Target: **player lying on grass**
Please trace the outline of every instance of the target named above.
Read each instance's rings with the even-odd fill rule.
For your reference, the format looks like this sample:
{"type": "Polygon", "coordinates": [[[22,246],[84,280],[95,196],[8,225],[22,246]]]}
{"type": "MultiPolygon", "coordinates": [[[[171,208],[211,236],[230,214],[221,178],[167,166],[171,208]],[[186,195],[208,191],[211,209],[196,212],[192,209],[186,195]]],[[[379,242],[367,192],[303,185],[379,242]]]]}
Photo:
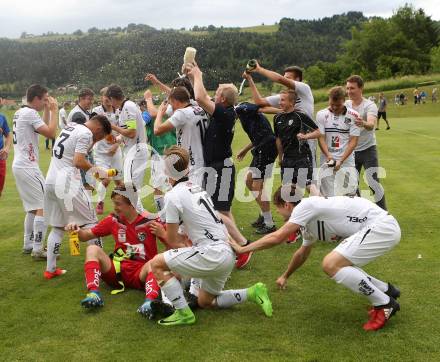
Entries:
{"type": "Polygon", "coordinates": [[[294,192],[300,193],[293,185],[286,185],[275,192],[273,200],[278,212],[287,222],[279,230],[264,237],[243,248],[233,241],[230,243],[237,253],[266,249],[287,241],[288,236],[300,230],[303,237],[303,244],[294,254],[285,272],[277,279],[277,283],[281,289],[285,289],[288,277],[301,266],[307,259],[311,252],[313,244],[316,240],[331,241],[341,240],[340,244],[324,258],[322,264],[324,272],[339,284],[343,285],[354,292],[366,296],[374,308],[369,312],[370,320],[364,324],[364,330],[376,330],[382,328],[390,318],[399,310],[400,306],[396,300],[400,295],[400,291],[392,285],[372,277],[360,268],[393,248],[400,241],[401,233],[399,225],[395,218],[369,200],[358,197],[337,196],[328,198],[315,196],[303,199],[294,192]]]}
{"type": "Polygon", "coordinates": [[[137,199],[137,193],[132,185],[120,185],[115,188],[111,196],[114,206],[114,212],[102,220],[94,227],[87,229],[81,229],[75,222],[66,226],[66,231],[77,231],[80,241],[87,241],[99,237],[112,235],[115,241],[115,247],[111,258],[98,246],[90,244],[87,248],[84,269],[88,292],[85,298],[81,301],[81,305],[86,308],[95,308],[102,307],[104,303],[99,290],[101,279],[111,286],[118,289],[113,290],[112,295],[121,292],[126,287],[145,290],[145,301],[138,309],[139,313],[151,319],[157,315],[166,316],[170,315],[173,311],[172,307],[161,302],[159,298],[160,289],[151,270],[150,261],[157,253],[156,234],[164,242],[165,231],[159,223],[140,214],[136,211],[137,199]]]}
{"type": "Polygon", "coordinates": [[[268,296],[266,286],[262,283],[258,283],[248,289],[234,290],[222,290],[235,264],[235,254],[228,242],[227,231],[220,217],[213,207],[212,201],[207,193],[200,186],[192,184],[188,179],[189,167],[189,153],[179,146],[173,146],[165,151],[165,170],[173,189],[165,194],[165,206],[167,237],[167,242],[169,246],[175,249],[159,254],[151,261],[152,270],[165,295],[172,303],[176,310],[174,314],[159,321],[159,325],[183,325],[195,323],[195,317],[184,296],[182,287],[176,276],[189,277],[200,279],[200,287],[198,295],[198,305],[203,308],[226,308],[249,300],[261,306],[267,316],[272,316],[272,306],[268,296]],[[192,247],[184,247],[178,239],[178,229],[181,224],[185,229],[192,243],[192,247]]]}

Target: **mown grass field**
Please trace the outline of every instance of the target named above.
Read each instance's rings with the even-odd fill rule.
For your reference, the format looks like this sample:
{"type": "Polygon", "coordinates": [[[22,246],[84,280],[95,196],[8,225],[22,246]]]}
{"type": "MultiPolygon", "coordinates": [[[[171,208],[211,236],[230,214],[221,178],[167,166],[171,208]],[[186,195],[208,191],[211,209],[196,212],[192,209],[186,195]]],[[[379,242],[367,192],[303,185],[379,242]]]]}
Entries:
{"type": "MultiPolygon", "coordinates": [[[[383,181],[389,210],[400,222],[403,237],[400,244],[391,252],[366,267],[368,272],[382,279],[391,281],[402,289],[401,310],[381,332],[365,333],[361,328],[367,317],[367,302],[326,277],[320,267],[321,260],[335,245],[318,244],[306,264],[292,276],[285,291],[276,290],[275,280],[283,271],[298,245],[287,244],[257,253],[245,269],[233,272],[226,288],[240,288],[262,280],[268,285],[274,308],[273,318],[266,318],[255,304],[244,304],[228,310],[196,312],[197,322],[193,327],[164,328],[140,317],[135,311],[143,299],[143,292],[132,290],[112,297],[108,288],[102,287],[105,307],[97,313],[84,312],[78,303],[84,297],[83,257],[69,256],[67,239],[63,244],[59,265],[69,270],[65,276],[48,281],[43,278],[45,263],[35,262],[21,254],[24,212],[15,187],[10,167],[13,155],[9,157],[7,182],[1,199],[0,240],[0,286],[0,360],[77,361],[81,360],[218,361],[439,361],[440,352],[438,316],[440,312],[438,293],[440,276],[440,197],[438,191],[440,176],[438,165],[440,157],[440,105],[409,105],[402,107],[389,106],[388,112],[392,130],[377,132],[380,162],[388,174],[383,181]]],[[[256,203],[239,203],[235,201],[233,211],[237,221],[246,236],[253,240],[257,238],[249,225],[258,213],[256,203]]],[[[249,141],[238,125],[233,146],[235,153],[249,141]]],[[[50,153],[45,151],[42,139],[40,149],[42,170],[47,171],[50,153]]],[[[145,199],[143,204],[152,210],[151,199],[145,199]]],[[[105,248],[111,251],[112,241],[107,238],[105,248]]],[[[245,167],[251,161],[249,157],[237,167],[245,167]]],[[[109,213],[111,204],[107,201],[105,209],[109,213]]]]}

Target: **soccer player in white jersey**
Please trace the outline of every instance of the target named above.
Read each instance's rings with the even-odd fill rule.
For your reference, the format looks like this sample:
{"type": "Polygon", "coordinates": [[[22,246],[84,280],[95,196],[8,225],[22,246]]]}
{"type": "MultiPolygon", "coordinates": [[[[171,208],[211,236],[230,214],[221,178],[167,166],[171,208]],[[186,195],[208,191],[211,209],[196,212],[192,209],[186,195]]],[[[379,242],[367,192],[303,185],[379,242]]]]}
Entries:
{"type": "Polygon", "coordinates": [[[203,146],[205,133],[208,126],[208,121],[209,117],[203,109],[197,105],[191,104],[190,99],[190,95],[186,88],[182,87],[177,87],[172,89],[169,95],[168,100],[174,111],[172,116],[162,123],[162,119],[166,111],[167,104],[164,101],[159,108],[157,116],[154,125],[154,134],[159,135],[176,128],[177,145],[183,148],[189,152],[190,160],[190,172],[189,177],[194,184],[202,185],[204,161],[203,146]]]}
{"type": "Polygon", "coordinates": [[[72,122],[72,118],[75,113],[82,113],[85,117],[87,121],[90,117],[90,111],[92,107],[94,99],[94,93],[91,89],[87,88],[83,88],[85,89],[81,89],[78,95],[78,103],[72,109],[69,113],[67,119],[67,124],[71,122],[72,122]]]}
{"type": "MultiPolygon", "coordinates": [[[[122,138],[123,150],[122,148],[124,163],[124,183],[133,183],[138,191],[142,189],[144,177],[148,159],[148,153],[146,132],[141,112],[135,103],[126,99],[121,87],[115,84],[111,84],[107,89],[106,95],[110,100],[113,107],[119,111],[119,119],[117,125],[112,124],[112,130],[120,134],[122,138]]],[[[139,197],[137,209],[140,214],[145,210],[139,197]]]]}
{"type": "Polygon", "coordinates": [[[378,156],[375,133],[375,128],[377,120],[378,109],[375,103],[363,97],[363,91],[364,83],[362,78],[357,75],[351,75],[346,82],[346,89],[349,100],[346,101],[346,106],[353,109],[359,113],[361,117],[357,123],[361,130],[357,146],[355,149],[355,165],[359,174],[364,167],[367,182],[370,188],[374,193],[375,200],[376,204],[387,211],[384,190],[379,181],[378,174],[379,163],[378,156]]]}
{"type": "Polygon", "coordinates": [[[59,117],[58,126],[61,131],[67,124],[67,119],[68,115],[67,113],[67,109],[70,105],[70,102],[65,102],[64,101],[63,106],[59,111],[59,117]]]}
{"type": "MultiPolygon", "coordinates": [[[[249,71],[250,73],[254,72],[262,75],[272,81],[280,84],[294,90],[297,95],[297,97],[294,110],[305,114],[313,120],[314,118],[314,98],[310,86],[303,82],[303,72],[301,68],[296,66],[292,66],[285,68],[284,75],[275,72],[262,67],[257,63],[255,69],[249,71]]],[[[263,107],[271,107],[280,108],[280,94],[263,98],[260,95],[254,83],[249,81],[249,84],[254,102],[263,107]]],[[[317,142],[313,139],[309,139],[308,142],[312,155],[313,168],[316,166],[316,154],[317,142]]]]}
{"type": "MultiPolygon", "coordinates": [[[[64,233],[64,227],[71,222],[86,227],[93,227],[97,222],[96,214],[90,199],[90,194],[86,192],[82,183],[79,170],[88,171],[94,166],[85,158],[95,142],[99,141],[111,133],[111,125],[105,116],[95,115],[83,124],[71,123],[66,126],[57,138],[46,179],[46,191],[44,201],[45,218],[48,225],[53,226],[47,241],[47,267],[43,277],[49,279],[64,274],[65,270],[56,267],[56,258],[59,252],[64,233]]],[[[89,244],[101,245],[101,241],[97,239],[92,239],[89,244]]],[[[100,174],[106,174],[107,170],[101,170],[100,174]]]]}
{"type": "Polygon", "coordinates": [[[284,242],[289,235],[300,230],[303,237],[303,244],[294,254],[286,270],[277,280],[279,287],[284,289],[290,275],[300,267],[310,255],[313,245],[317,240],[328,241],[341,241],[339,245],[324,258],[322,264],[324,272],[336,282],[343,285],[354,292],[365,296],[374,307],[369,312],[369,321],[362,326],[366,330],[376,330],[382,328],[390,318],[401,308],[396,300],[400,295],[400,291],[391,284],[382,281],[366,273],[361,267],[389,251],[400,242],[401,234],[399,225],[395,218],[373,203],[366,199],[357,197],[339,196],[326,198],[317,196],[301,199],[301,192],[292,185],[279,187],[273,198],[278,211],[286,221],[285,225],[275,232],[264,237],[245,247],[240,247],[237,243],[231,242],[234,249],[239,253],[265,249],[284,242]]]}
{"type": "Polygon", "coordinates": [[[189,170],[189,153],[179,146],[171,146],[165,153],[165,168],[173,189],[165,194],[165,206],[167,230],[167,242],[173,249],[158,255],[151,261],[152,270],[165,295],[172,303],[176,310],[174,314],[157,322],[162,326],[195,324],[195,317],[188,305],[183,293],[181,285],[176,276],[200,278],[200,288],[198,296],[198,305],[203,308],[225,308],[249,300],[261,306],[265,314],[270,317],[272,313],[272,306],[264,283],[258,283],[248,289],[234,290],[222,290],[234,266],[235,260],[235,255],[228,243],[228,237],[226,229],[220,217],[214,209],[209,195],[198,185],[193,184],[187,177],[189,170]],[[180,223],[184,226],[192,243],[192,247],[186,247],[179,241],[178,232],[180,223]]]}
{"type": "Polygon", "coordinates": [[[355,124],[361,116],[355,111],[344,106],[345,98],[345,90],[341,87],[334,87],[329,92],[329,107],[318,112],[316,117],[316,121],[318,125],[319,143],[321,150],[321,164],[320,191],[323,196],[331,196],[354,195],[356,191],[358,182],[358,174],[355,168],[354,156],[353,152],[357,144],[360,132],[360,128],[355,124]]]}
{"type": "MultiPolygon", "coordinates": [[[[121,184],[123,167],[122,152],[119,144],[116,140],[117,132],[113,131],[110,136],[96,143],[93,148],[95,165],[107,169],[113,168],[117,170],[118,174],[112,178],[117,186],[121,184]]],[[[116,111],[113,107],[109,98],[105,95],[107,91],[107,87],[100,90],[101,100],[101,105],[92,109],[92,113],[103,115],[107,117],[111,124],[117,125],[118,121],[118,115],[116,111]]],[[[99,215],[103,213],[104,207],[104,202],[101,198],[96,205],[96,211],[99,215]]],[[[101,180],[103,186],[106,188],[109,184],[111,180],[110,178],[105,178],[101,180]]]]}
{"type": "Polygon", "coordinates": [[[16,185],[26,213],[24,224],[24,238],[23,253],[32,255],[33,259],[46,259],[46,254],[43,249],[43,243],[47,228],[43,214],[45,183],[44,177],[39,167],[39,152],[38,135],[40,134],[47,138],[55,138],[58,118],[58,105],[55,99],[48,96],[47,89],[39,85],[31,85],[26,92],[27,105],[18,110],[13,117],[13,135],[14,157],[12,165],[12,170],[16,181],[16,185]],[[38,112],[43,111],[43,120],[38,112]]]}

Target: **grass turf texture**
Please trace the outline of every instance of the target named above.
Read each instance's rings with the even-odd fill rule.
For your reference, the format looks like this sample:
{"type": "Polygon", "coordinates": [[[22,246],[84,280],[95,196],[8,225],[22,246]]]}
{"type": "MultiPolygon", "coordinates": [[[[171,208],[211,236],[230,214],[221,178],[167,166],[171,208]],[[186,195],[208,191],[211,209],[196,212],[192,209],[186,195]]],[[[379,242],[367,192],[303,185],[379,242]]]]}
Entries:
{"type": "MultiPolygon", "coordinates": [[[[2,212],[0,254],[3,260],[0,264],[1,286],[0,292],[1,328],[0,346],[1,360],[113,360],[118,357],[127,360],[199,360],[256,361],[281,360],[326,361],[383,360],[437,360],[440,355],[437,290],[440,277],[439,222],[440,196],[435,190],[440,181],[438,168],[440,132],[440,105],[409,105],[401,107],[390,106],[388,110],[392,131],[385,131],[383,121],[378,136],[380,163],[387,171],[387,178],[383,180],[390,212],[398,219],[402,229],[402,241],[393,251],[367,266],[366,271],[381,279],[394,283],[402,289],[401,310],[384,329],[375,333],[363,332],[362,325],[367,319],[367,300],[350,292],[325,276],[320,267],[321,260],[335,245],[318,243],[307,262],[289,279],[287,291],[278,291],[274,281],[284,270],[298,245],[284,245],[256,253],[248,266],[243,270],[233,272],[225,288],[243,288],[260,281],[267,283],[275,314],[267,319],[256,305],[248,303],[226,310],[196,312],[197,323],[192,327],[164,328],[140,317],[135,311],[143,300],[143,292],[131,290],[113,297],[104,285],[101,290],[106,306],[96,313],[84,311],[78,303],[85,295],[83,269],[84,245],[80,257],[69,256],[67,237],[63,243],[58,264],[69,271],[64,276],[48,281],[43,279],[44,262],[33,262],[29,256],[21,255],[24,214],[11,171],[12,153],[8,161],[8,176],[0,205],[2,212]]],[[[256,203],[239,203],[235,201],[233,211],[237,221],[246,236],[253,240],[257,238],[249,224],[258,214],[256,203]]],[[[238,123],[233,145],[235,153],[249,141],[238,123]]],[[[40,145],[41,169],[46,173],[50,152],[45,150],[43,138],[40,145]]],[[[111,238],[106,238],[105,250],[110,251],[113,245],[111,238]]],[[[250,163],[249,154],[245,161],[236,164],[239,169],[250,163]]],[[[143,200],[146,207],[153,210],[152,199],[143,200]]],[[[111,212],[111,203],[107,198],[105,213],[111,212]]],[[[279,227],[282,223],[277,216],[276,222],[279,227]]],[[[6,112],[10,122],[12,112],[6,112]]]]}

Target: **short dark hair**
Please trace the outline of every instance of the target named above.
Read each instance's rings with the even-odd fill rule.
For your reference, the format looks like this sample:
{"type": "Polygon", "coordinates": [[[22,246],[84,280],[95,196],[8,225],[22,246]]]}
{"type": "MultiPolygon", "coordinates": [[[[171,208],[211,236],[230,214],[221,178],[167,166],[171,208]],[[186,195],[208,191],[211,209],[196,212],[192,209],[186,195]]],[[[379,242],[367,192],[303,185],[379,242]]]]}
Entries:
{"type": "Polygon", "coordinates": [[[189,79],[185,76],[186,77],[179,77],[173,80],[171,84],[173,88],[174,87],[182,87],[186,88],[190,95],[191,100],[192,99],[195,99],[195,95],[194,91],[193,86],[189,79]]]}
{"type": "Polygon", "coordinates": [[[355,83],[357,84],[359,88],[363,88],[364,84],[364,82],[361,76],[357,75],[351,75],[351,76],[347,78],[346,82],[349,83],[355,83]]]}
{"type": "Polygon", "coordinates": [[[104,131],[105,134],[107,135],[111,134],[112,130],[111,128],[111,124],[105,115],[94,115],[94,116],[90,118],[90,121],[98,122],[102,127],[104,131]]]}
{"type": "Polygon", "coordinates": [[[107,87],[107,90],[105,96],[107,96],[109,98],[113,98],[119,100],[123,100],[125,97],[121,87],[120,86],[115,84],[111,84],[111,85],[107,87]]]}
{"type": "Polygon", "coordinates": [[[291,201],[287,198],[287,200],[283,197],[287,191],[289,193],[288,198],[289,198],[293,197],[296,193],[296,185],[294,184],[284,184],[286,185],[281,185],[275,192],[273,196],[273,202],[275,206],[281,207],[285,205],[288,202],[294,205],[295,206],[299,204],[301,202],[301,198],[300,198],[296,201],[291,201]]]}
{"type": "Polygon", "coordinates": [[[75,112],[72,116],[71,121],[75,123],[82,124],[83,124],[87,121],[86,117],[82,112],[78,111],[79,112],[75,112]]]}
{"type": "Polygon", "coordinates": [[[336,87],[331,88],[328,94],[330,99],[334,101],[340,100],[341,99],[345,99],[346,93],[344,88],[340,86],[336,86],[336,87]]]}
{"type": "Polygon", "coordinates": [[[172,89],[169,95],[169,98],[181,102],[181,103],[190,102],[190,94],[186,88],[182,86],[180,86],[172,89]]]}
{"type": "Polygon", "coordinates": [[[297,98],[297,93],[292,89],[285,89],[280,92],[280,94],[286,94],[288,95],[288,99],[295,105],[297,98]]]}
{"type": "Polygon", "coordinates": [[[142,100],[137,104],[141,107],[146,107],[147,106],[147,102],[144,100],[142,100]]]}
{"type": "Polygon", "coordinates": [[[90,96],[90,97],[94,97],[94,92],[89,88],[85,88],[81,89],[78,95],[78,99],[81,99],[90,96]]]}
{"type": "Polygon", "coordinates": [[[284,69],[285,74],[287,72],[294,73],[296,78],[297,76],[302,82],[303,76],[303,72],[302,68],[301,68],[297,66],[290,66],[284,69]]]}
{"type": "Polygon", "coordinates": [[[34,84],[30,86],[29,87],[26,92],[26,98],[28,103],[33,101],[35,97],[38,97],[40,99],[42,99],[48,92],[47,88],[44,87],[38,84],[34,84]]]}

